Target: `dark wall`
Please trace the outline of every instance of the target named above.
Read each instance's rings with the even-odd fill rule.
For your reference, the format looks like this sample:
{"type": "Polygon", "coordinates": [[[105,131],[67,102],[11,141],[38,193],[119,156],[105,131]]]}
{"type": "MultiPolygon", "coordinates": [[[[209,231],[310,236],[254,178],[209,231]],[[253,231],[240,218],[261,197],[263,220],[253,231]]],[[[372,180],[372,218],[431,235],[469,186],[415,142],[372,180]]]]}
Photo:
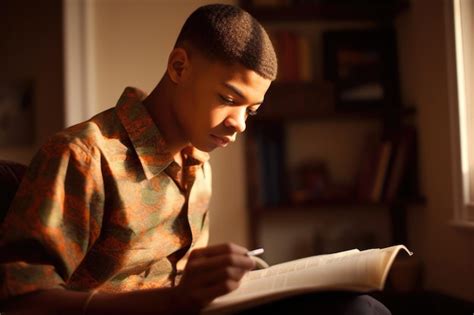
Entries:
{"type": "Polygon", "coordinates": [[[64,127],[63,76],[62,0],[1,0],[0,5],[0,82],[16,82],[31,79],[34,87],[33,98],[35,131],[33,143],[37,145],[42,143],[51,134],[64,127]]]}

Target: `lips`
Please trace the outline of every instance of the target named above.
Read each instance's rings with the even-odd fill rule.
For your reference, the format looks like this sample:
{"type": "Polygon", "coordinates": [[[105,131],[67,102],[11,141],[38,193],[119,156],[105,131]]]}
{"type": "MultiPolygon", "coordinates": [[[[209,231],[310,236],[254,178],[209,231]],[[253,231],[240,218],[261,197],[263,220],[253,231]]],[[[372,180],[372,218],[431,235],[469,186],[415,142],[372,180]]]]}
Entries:
{"type": "Polygon", "coordinates": [[[216,144],[219,146],[223,147],[228,145],[231,141],[231,139],[227,137],[222,137],[211,134],[211,136],[216,144]]]}

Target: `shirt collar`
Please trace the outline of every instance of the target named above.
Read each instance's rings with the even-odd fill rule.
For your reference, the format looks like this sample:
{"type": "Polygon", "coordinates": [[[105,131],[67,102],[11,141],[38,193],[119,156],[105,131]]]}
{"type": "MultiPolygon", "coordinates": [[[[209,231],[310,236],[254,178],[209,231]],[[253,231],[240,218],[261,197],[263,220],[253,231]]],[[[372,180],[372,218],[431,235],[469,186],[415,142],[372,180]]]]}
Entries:
{"type": "MultiPolygon", "coordinates": [[[[169,151],[166,143],[160,132],[142,102],[142,100],[146,97],[145,93],[138,89],[130,87],[126,87],[120,98],[116,106],[118,116],[130,139],[144,170],[145,176],[149,179],[159,174],[173,162],[173,157],[169,151]]],[[[198,163],[202,164],[209,160],[209,154],[198,150],[191,146],[182,150],[191,160],[195,160],[194,164],[198,163]]]]}
{"type": "Polygon", "coordinates": [[[202,164],[208,161],[210,157],[208,153],[201,151],[192,146],[187,146],[182,150],[183,160],[185,161],[185,165],[193,165],[202,164]]]}

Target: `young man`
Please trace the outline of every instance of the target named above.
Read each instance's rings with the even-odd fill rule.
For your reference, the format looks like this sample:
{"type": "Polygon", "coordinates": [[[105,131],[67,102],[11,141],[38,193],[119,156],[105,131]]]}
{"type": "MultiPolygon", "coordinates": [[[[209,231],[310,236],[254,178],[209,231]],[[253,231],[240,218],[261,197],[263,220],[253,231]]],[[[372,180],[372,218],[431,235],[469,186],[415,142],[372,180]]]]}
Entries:
{"type": "Polygon", "coordinates": [[[211,172],[207,153],[218,147],[225,147],[245,130],[247,117],[256,113],[272,80],[276,78],[277,64],[272,44],[262,26],[247,13],[236,7],[225,5],[210,5],[199,8],[187,20],[169,57],[166,73],[150,95],[146,96],[137,89],[126,88],[116,106],[85,122],[58,133],[45,144],[34,158],[3,224],[0,236],[0,298],[4,303],[5,314],[182,314],[197,313],[215,298],[236,289],[243,275],[254,267],[254,262],[246,255],[247,249],[231,244],[207,247],[211,172]]]}
{"type": "Polygon", "coordinates": [[[169,57],[166,73],[151,94],[146,96],[137,89],[126,88],[116,107],[97,115],[90,120],[57,133],[43,146],[33,160],[2,227],[0,244],[1,282],[0,298],[4,301],[6,313],[115,314],[160,314],[189,313],[197,311],[216,297],[235,289],[244,273],[254,267],[254,263],[246,254],[246,248],[230,244],[207,247],[209,217],[207,208],[211,191],[211,176],[207,153],[218,147],[225,147],[244,131],[248,116],[255,114],[277,72],[275,52],[265,31],[249,14],[235,7],[226,5],[211,5],[199,8],[187,20],[169,57]]]}

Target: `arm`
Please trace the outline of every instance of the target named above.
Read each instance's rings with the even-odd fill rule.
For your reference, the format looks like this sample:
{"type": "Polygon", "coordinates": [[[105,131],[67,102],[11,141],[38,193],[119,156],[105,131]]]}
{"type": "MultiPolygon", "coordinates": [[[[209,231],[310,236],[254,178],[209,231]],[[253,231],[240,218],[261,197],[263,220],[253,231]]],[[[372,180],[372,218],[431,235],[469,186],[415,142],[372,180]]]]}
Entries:
{"type": "Polygon", "coordinates": [[[171,314],[190,313],[191,308],[181,301],[177,288],[164,288],[113,294],[97,293],[90,302],[86,312],[83,312],[84,305],[90,293],[86,292],[79,292],[70,290],[52,289],[38,291],[17,297],[7,302],[4,309],[6,315],[27,315],[50,314],[92,315],[96,314],[100,315],[105,314],[171,314]]]}
{"type": "MultiPolygon", "coordinates": [[[[241,279],[245,273],[255,267],[254,261],[246,255],[247,249],[233,244],[224,244],[204,248],[196,249],[191,254],[181,282],[177,287],[145,290],[113,294],[97,293],[88,305],[86,314],[90,315],[111,313],[115,315],[126,314],[197,314],[204,307],[217,297],[235,290],[239,285],[241,279]]],[[[7,315],[24,314],[64,314],[79,315],[83,314],[83,307],[90,293],[56,289],[38,291],[18,297],[8,302],[5,309],[7,315]]]]}

